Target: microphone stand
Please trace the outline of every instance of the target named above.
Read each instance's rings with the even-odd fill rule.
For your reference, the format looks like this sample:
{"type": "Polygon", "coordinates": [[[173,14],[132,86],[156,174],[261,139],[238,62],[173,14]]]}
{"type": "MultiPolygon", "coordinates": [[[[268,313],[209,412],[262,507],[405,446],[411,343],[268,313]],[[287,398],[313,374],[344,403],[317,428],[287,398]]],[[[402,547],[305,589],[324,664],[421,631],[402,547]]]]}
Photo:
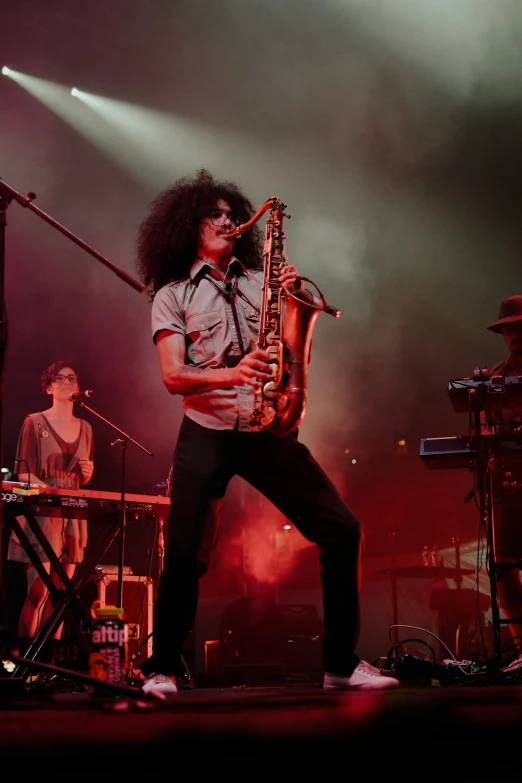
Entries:
{"type": "MultiPolygon", "coordinates": [[[[20,206],[29,209],[114,272],[121,279],[140,293],[146,292],[146,286],[118,267],[70,231],[32,203],[37,195],[33,192],[24,195],[9,185],[0,176],[0,468],[3,464],[3,447],[4,381],[4,371],[7,346],[7,324],[5,298],[5,231],[7,223],[6,216],[7,210],[12,201],[16,201],[20,206]]],[[[5,591],[3,560],[3,521],[2,504],[0,501],[0,659],[9,647],[8,632],[8,615],[5,591]]],[[[0,495],[2,491],[3,475],[0,471],[0,495]]],[[[37,663],[32,663],[37,669],[41,666],[37,663]]],[[[8,658],[13,656],[6,653],[8,658]]]]}
{"type": "Polygon", "coordinates": [[[485,530],[488,550],[488,570],[490,586],[493,636],[493,660],[499,670],[502,666],[503,658],[500,628],[502,624],[498,601],[497,578],[498,567],[495,558],[494,529],[491,490],[491,483],[489,475],[489,454],[481,430],[481,413],[484,409],[483,396],[486,386],[479,386],[478,390],[470,389],[468,393],[469,407],[472,414],[472,427],[475,444],[475,466],[478,491],[481,522],[485,530]]]}
{"type": "Polygon", "coordinates": [[[141,283],[122,269],[118,267],[78,237],[47,214],[34,205],[32,202],[36,197],[36,193],[30,192],[25,196],[18,192],[10,186],[0,177],[0,203],[4,202],[6,207],[3,207],[4,217],[4,226],[6,225],[5,216],[5,212],[11,201],[14,200],[22,206],[28,208],[74,242],[109,268],[119,277],[140,293],[144,293],[147,287],[141,283]]]}
{"type": "MultiPolygon", "coordinates": [[[[5,242],[6,213],[9,202],[2,189],[0,180],[0,306],[1,310],[0,315],[0,467],[3,466],[3,385],[5,358],[7,346],[7,333],[5,317],[5,242]]],[[[9,646],[8,617],[7,601],[5,593],[3,559],[3,539],[4,535],[2,507],[2,502],[0,501],[0,634],[0,653],[9,646]]],[[[0,471],[0,498],[2,493],[3,475],[0,471]]]]}
{"type": "Polygon", "coordinates": [[[393,628],[392,641],[395,646],[398,642],[398,626],[399,622],[398,613],[398,596],[397,573],[396,546],[396,532],[394,528],[389,534],[391,558],[391,570],[392,592],[392,616],[393,628]]]}
{"type": "Polygon", "coordinates": [[[77,400],[80,405],[99,419],[107,424],[119,433],[121,437],[111,443],[111,447],[121,444],[121,496],[120,509],[119,530],[118,534],[119,538],[118,574],[117,591],[117,607],[123,607],[123,580],[124,560],[125,538],[126,516],[125,495],[125,477],[127,444],[131,442],[150,456],[154,456],[152,452],[114,424],[93,409],[81,400],[77,400]]]}

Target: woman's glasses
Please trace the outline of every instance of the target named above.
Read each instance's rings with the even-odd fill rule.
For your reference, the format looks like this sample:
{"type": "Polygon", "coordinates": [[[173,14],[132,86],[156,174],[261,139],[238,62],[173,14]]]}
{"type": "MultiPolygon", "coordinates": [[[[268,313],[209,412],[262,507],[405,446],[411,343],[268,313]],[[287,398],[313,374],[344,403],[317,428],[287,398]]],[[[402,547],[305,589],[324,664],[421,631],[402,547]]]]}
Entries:
{"type": "Polygon", "coordinates": [[[72,384],[77,383],[78,379],[77,376],[73,375],[69,375],[65,376],[65,375],[58,374],[54,379],[54,382],[61,384],[65,383],[67,381],[72,384]]]}
{"type": "Polygon", "coordinates": [[[211,216],[211,221],[214,226],[219,227],[223,226],[228,220],[237,226],[241,225],[243,222],[240,218],[232,214],[226,210],[216,210],[218,209],[212,211],[211,216]]]}

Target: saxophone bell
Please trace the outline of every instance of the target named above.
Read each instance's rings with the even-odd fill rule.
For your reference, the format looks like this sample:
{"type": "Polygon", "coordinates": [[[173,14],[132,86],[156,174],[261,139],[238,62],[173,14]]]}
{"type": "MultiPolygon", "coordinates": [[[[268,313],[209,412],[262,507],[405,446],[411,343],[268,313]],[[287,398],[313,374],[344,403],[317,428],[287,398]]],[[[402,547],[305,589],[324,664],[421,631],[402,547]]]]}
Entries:
{"type": "Polygon", "coordinates": [[[322,305],[322,310],[326,313],[336,318],[339,318],[341,314],[340,310],[326,301],[322,293],[316,284],[308,278],[299,276],[295,281],[294,286],[293,295],[305,302],[312,304],[316,298],[312,292],[304,288],[301,281],[307,281],[315,287],[322,305]]]}

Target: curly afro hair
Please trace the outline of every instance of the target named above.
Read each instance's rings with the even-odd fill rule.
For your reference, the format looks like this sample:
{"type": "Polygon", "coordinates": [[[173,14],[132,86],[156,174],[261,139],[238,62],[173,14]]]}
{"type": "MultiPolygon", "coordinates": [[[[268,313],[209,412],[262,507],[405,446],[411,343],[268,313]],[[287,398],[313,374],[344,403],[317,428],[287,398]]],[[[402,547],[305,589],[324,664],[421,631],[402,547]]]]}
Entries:
{"type": "MultiPolygon", "coordinates": [[[[225,200],[235,214],[245,222],[253,215],[254,209],[252,204],[236,185],[230,182],[217,180],[205,169],[200,169],[193,178],[181,178],[157,196],[152,203],[149,214],[140,225],[137,238],[137,267],[140,278],[147,287],[151,299],[163,285],[187,277],[197,254],[201,219],[209,215],[219,199],[225,200]]],[[[261,242],[262,233],[256,225],[236,239],[234,246],[234,255],[248,268],[262,268],[261,242]]]]}

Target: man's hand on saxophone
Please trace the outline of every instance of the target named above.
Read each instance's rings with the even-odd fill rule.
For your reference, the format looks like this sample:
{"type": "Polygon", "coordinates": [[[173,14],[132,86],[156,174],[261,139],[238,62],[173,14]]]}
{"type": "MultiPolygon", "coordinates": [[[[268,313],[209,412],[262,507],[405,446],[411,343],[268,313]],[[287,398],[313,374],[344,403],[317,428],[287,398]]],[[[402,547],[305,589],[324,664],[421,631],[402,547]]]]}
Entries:
{"type": "Polygon", "coordinates": [[[235,385],[249,385],[255,388],[260,388],[262,385],[262,381],[270,380],[272,376],[268,362],[270,359],[270,353],[260,349],[256,349],[245,355],[234,369],[236,377],[235,385]]]}
{"type": "Polygon", "coordinates": [[[284,265],[278,279],[281,284],[293,284],[299,275],[295,266],[289,265],[284,265]]]}

